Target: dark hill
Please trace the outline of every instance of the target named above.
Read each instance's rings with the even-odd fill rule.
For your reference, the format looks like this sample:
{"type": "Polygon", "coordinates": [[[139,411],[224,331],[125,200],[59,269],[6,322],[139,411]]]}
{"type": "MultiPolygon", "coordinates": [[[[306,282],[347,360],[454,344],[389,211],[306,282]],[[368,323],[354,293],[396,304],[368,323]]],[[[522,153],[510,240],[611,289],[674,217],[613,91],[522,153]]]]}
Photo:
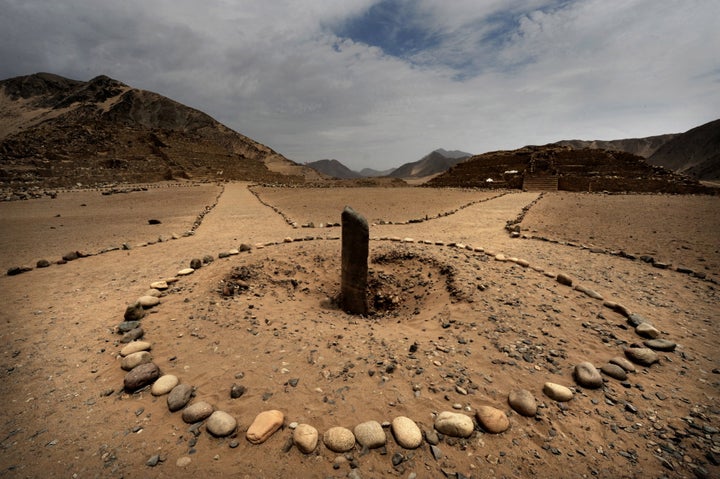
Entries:
{"type": "Polygon", "coordinates": [[[441,173],[471,156],[470,154],[455,151],[451,152],[442,149],[438,149],[430,153],[417,161],[405,164],[401,166],[388,175],[395,178],[422,178],[441,173]]]}
{"type": "Polygon", "coordinates": [[[207,180],[224,179],[292,183],[319,178],[316,172],[288,160],[269,148],[226,127],[204,113],[152,92],[136,89],[105,76],[99,76],[86,83],[45,73],[0,81],[0,185],[11,189],[35,187],[65,187],[80,184],[87,186],[123,182],[148,182],[185,178],[207,180]]]}
{"type": "Polygon", "coordinates": [[[653,155],[648,158],[649,163],[671,169],[694,177],[703,180],[720,180],[720,118],[692,129],[675,137],[657,150],[653,155]]]}
{"type": "Polygon", "coordinates": [[[330,177],[340,179],[354,179],[364,177],[361,174],[351,170],[337,160],[333,159],[324,159],[308,163],[305,165],[319,172],[330,177]]]}
{"type": "Polygon", "coordinates": [[[584,149],[584,148],[622,151],[646,158],[650,157],[656,150],[679,134],[667,134],[641,138],[632,138],[616,140],[563,140],[554,144],[564,146],[569,146],[575,149],[584,149]]]}
{"type": "Polygon", "coordinates": [[[443,174],[432,179],[425,185],[439,187],[467,187],[522,188],[524,177],[550,176],[556,177],[559,190],[584,191],[694,193],[709,192],[706,188],[693,179],[676,174],[664,168],[650,165],[642,158],[625,152],[590,149],[575,149],[565,146],[547,145],[543,146],[530,146],[511,151],[498,151],[478,155],[456,165],[443,174]]]}

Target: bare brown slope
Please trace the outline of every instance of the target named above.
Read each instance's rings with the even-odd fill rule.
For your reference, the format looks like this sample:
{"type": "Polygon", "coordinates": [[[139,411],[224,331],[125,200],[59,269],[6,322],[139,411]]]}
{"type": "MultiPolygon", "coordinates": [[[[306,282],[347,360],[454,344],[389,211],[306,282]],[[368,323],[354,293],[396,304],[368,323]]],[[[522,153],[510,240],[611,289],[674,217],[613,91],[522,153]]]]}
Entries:
{"type": "Polygon", "coordinates": [[[152,92],[136,89],[102,75],[86,83],[47,74],[37,74],[0,81],[0,182],[8,187],[92,185],[119,182],[150,182],[178,178],[215,179],[237,179],[280,182],[302,182],[306,177],[317,179],[315,172],[292,162],[268,147],[252,140],[224,126],[204,113],[152,92]]]}
{"type": "Polygon", "coordinates": [[[606,141],[604,140],[563,140],[554,144],[564,146],[569,146],[575,149],[586,149],[584,148],[610,150],[627,152],[644,158],[648,158],[656,151],[666,143],[680,134],[666,134],[642,138],[632,138],[606,141]]]}
{"type": "Polygon", "coordinates": [[[651,164],[663,166],[672,170],[684,173],[702,180],[713,180],[720,179],[720,118],[690,130],[676,137],[659,148],[648,160],[651,164]]]}

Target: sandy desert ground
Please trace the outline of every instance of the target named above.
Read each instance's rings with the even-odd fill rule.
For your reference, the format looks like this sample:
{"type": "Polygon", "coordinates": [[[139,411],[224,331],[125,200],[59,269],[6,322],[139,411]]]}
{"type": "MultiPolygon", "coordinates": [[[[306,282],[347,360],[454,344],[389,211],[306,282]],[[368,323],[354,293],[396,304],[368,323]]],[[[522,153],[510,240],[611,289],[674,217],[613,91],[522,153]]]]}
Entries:
{"type": "Polygon", "coordinates": [[[66,252],[104,253],[0,279],[2,298],[0,470],[3,477],[411,477],[718,477],[720,473],[720,375],[718,286],[720,207],[719,197],[466,191],[405,188],[371,189],[274,189],[233,183],[162,188],[105,197],[96,191],[62,192],[57,198],[0,204],[0,251],[4,267],[33,266],[38,259],[58,260],[66,252]],[[165,396],[154,396],[147,390],[124,392],[118,328],[125,310],[157,280],[177,277],[141,322],[153,359],[162,371],[195,388],[193,402],[206,401],[237,419],[239,428],[233,436],[218,438],[169,411],[165,396]],[[335,306],[340,276],[340,228],[318,226],[338,221],[346,203],[371,220],[370,267],[378,312],[366,318],[348,315],[335,306]],[[322,433],[335,425],[351,428],[365,421],[389,422],[399,415],[413,419],[427,435],[420,448],[401,448],[388,430],[386,447],[338,454],[321,445],[309,455],[289,446],[291,423],[308,423],[322,433]],[[659,362],[631,373],[625,382],[605,377],[602,389],[580,388],[573,379],[574,365],[587,360],[599,368],[642,339],[608,300],[652,322],[663,338],[678,344],[673,352],[659,352],[659,362]],[[472,416],[483,405],[506,412],[511,427],[499,435],[477,426],[469,438],[440,437],[432,449],[434,415],[447,410],[472,416]],[[249,444],[244,435],[258,412],[277,409],[285,414],[284,426],[261,445],[249,444]],[[534,417],[519,416],[508,404],[508,393],[521,388],[530,391],[540,407],[534,417]],[[560,404],[542,393],[546,381],[574,388],[574,399],[560,404]],[[235,268],[242,268],[248,288],[228,297],[221,293],[235,268]],[[194,259],[210,255],[215,259],[187,276],[175,276],[194,259]],[[604,297],[599,300],[555,280],[558,273],[604,297]],[[511,238],[505,224],[520,219],[520,238],[511,238]],[[250,251],[219,258],[244,243],[254,245],[250,251]],[[639,259],[644,254],[669,267],[663,270],[639,259]],[[192,236],[182,235],[212,206],[192,236]],[[235,384],[247,391],[234,400],[229,393],[235,384]],[[293,228],[292,223],[314,223],[315,228],[293,228]],[[634,261],[616,254],[621,250],[638,257],[634,261]]]}

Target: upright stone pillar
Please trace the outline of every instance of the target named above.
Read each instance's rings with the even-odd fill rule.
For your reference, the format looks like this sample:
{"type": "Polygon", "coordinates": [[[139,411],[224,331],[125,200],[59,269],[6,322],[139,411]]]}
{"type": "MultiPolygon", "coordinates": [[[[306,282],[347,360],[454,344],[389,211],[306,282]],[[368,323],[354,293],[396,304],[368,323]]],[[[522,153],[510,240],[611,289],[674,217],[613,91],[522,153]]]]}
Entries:
{"type": "Polygon", "coordinates": [[[366,219],[347,205],[342,212],[342,264],[341,287],[341,306],[347,313],[367,315],[368,309],[366,296],[367,292],[369,237],[369,227],[366,219]]]}

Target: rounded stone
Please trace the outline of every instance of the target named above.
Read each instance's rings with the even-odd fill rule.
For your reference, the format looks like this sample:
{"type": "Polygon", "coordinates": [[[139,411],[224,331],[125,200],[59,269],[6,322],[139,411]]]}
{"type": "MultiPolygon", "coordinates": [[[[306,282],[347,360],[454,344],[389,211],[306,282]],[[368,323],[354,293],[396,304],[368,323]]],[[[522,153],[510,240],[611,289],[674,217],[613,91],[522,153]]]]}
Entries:
{"type": "Polygon", "coordinates": [[[191,398],[193,390],[192,386],[185,384],[177,384],[170,392],[167,398],[168,409],[173,412],[183,409],[187,405],[191,398]]]}
{"type": "Polygon", "coordinates": [[[138,321],[142,319],[145,315],[145,311],[138,301],[137,302],[127,306],[124,315],[124,320],[127,322],[138,321]]]}
{"type": "Polygon", "coordinates": [[[147,351],[139,351],[128,355],[122,358],[121,363],[121,368],[126,371],[130,371],[143,364],[149,363],[153,360],[151,354],[147,351]]]}
{"type": "Polygon", "coordinates": [[[654,339],[660,337],[660,331],[658,330],[652,325],[648,323],[640,323],[635,329],[637,334],[646,338],[654,339]]]}
{"type": "Polygon", "coordinates": [[[202,266],[202,260],[198,258],[195,258],[190,261],[189,267],[195,270],[200,269],[202,266]]]}
{"type": "Polygon", "coordinates": [[[650,366],[655,363],[659,362],[659,358],[657,354],[652,349],[648,348],[640,348],[632,347],[630,348],[626,348],[624,352],[627,358],[631,361],[637,364],[644,366],[650,366]]]}
{"type": "Polygon", "coordinates": [[[602,377],[599,372],[591,362],[581,362],[575,366],[573,376],[578,385],[588,389],[596,389],[602,387],[602,377]]]}
{"type": "Polygon", "coordinates": [[[556,277],[556,281],[561,284],[567,286],[572,286],[573,280],[567,275],[563,273],[559,273],[556,277]]]}
{"type": "Polygon", "coordinates": [[[491,406],[480,406],[476,412],[476,418],[481,427],[487,432],[495,434],[501,433],[507,430],[510,425],[509,420],[505,412],[491,406]]]}
{"type": "Polygon", "coordinates": [[[144,295],[144,296],[139,297],[137,302],[144,308],[149,308],[157,305],[160,303],[160,299],[158,297],[150,295],[144,295]]]}
{"type": "Polygon", "coordinates": [[[616,364],[609,363],[601,366],[601,372],[606,375],[614,379],[618,380],[623,381],[627,380],[627,371],[620,366],[616,364]]]}
{"type": "Polygon", "coordinates": [[[192,459],[188,456],[184,456],[179,458],[176,460],[176,466],[180,468],[183,468],[188,466],[192,461],[192,459]]]}
{"type": "Polygon", "coordinates": [[[152,288],[150,288],[142,295],[145,296],[149,296],[158,297],[162,296],[162,292],[160,290],[152,288]]]}
{"type": "Polygon", "coordinates": [[[158,290],[164,290],[168,289],[169,286],[167,282],[163,280],[159,281],[157,281],[150,284],[150,288],[158,290]]]}
{"type": "Polygon", "coordinates": [[[373,420],[367,421],[357,425],[353,430],[354,436],[359,444],[370,449],[381,447],[386,444],[386,435],[380,423],[376,421],[373,420]]]}
{"type": "Polygon", "coordinates": [[[124,388],[128,391],[134,391],[152,383],[159,377],[160,373],[158,366],[153,363],[147,363],[139,366],[127,373],[124,379],[124,388]]]}
{"type": "Polygon", "coordinates": [[[149,351],[151,348],[151,343],[144,341],[133,341],[124,346],[120,351],[120,355],[124,357],[137,352],[145,351],[149,351]]]}
{"type": "Polygon", "coordinates": [[[179,381],[178,377],[172,374],[168,374],[162,376],[155,381],[152,386],[151,390],[151,394],[155,396],[160,396],[169,393],[174,387],[178,385],[179,381]]]}
{"type": "Polygon", "coordinates": [[[406,449],[415,449],[421,445],[423,438],[422,431],[412,419],[404,416],[399,416],[394,418],[391,424],[391,429],[397,443],[402,447],[406,449]]]}
{"type": "Polygon", "coordinates": [[[192,424],[203,420],[209,417],[214,411],[213,405],[205,401],[198,401],[186,407],[182,412],[182,418],[184,422],[192,424]]]}
{"type": "Polygon", "coordinates": [[[247,440],[253,444],[260,444],[264,442],[281,427],[284,422],[284,414],[278,410],[271,410],[267,411],[264,411],[257,415],[255,419],[248,429],[246,435],[247,440]]]}
{"type": "Polygon", "coordinates": [[[206,427],[208,431],[215,436],[220,437],[224,437],[233,433],[237,427],[237,422],[235,418],[229,414],[223,411],[214,411],[208,418],[206,422],[206,427]]]}
{"type": "Polygon", "coordinates": [[[327,448],[334,452],[341,453],[350,451],[355,446],[355,438],[353,432],[346,428],[337,426],[329,429],[323,434],[323,442],[327,448]]]}
{"type": "Polygon", "coordinates": [[[459,437],[466,438],[473,434],[474,424],[472,418],[464,414],[447,411],[443,411],[435,418],[434,426],[437,431],[443,434],[453,437],[459,437]]]}
{"type": "Polygon", "coordinates": [[[632,362],[631,362],[625,357],[618,356],[609,360],[609,363],[617,365],[624,369],[627,372],[636,372],[636,369],[632,362]]]}
{"type": "Polygon", "coordinates": [[[528,417],[534,417],[537,412],[537,404],[533,395],[530,391],[523,389],[511,391],[508,396],[508,403],[513,410],[522,415],[528,417]]]}
{"type": "Polygon", "coordinates": [[[543,393],[550,398],[556,401],[561,402],[565,402],[570,401],[573,397],[573,392],[568,388],[564,386],[554,383],[550,382],[546,382],[543,387],[543,393]]]}
{"type": "Polygon", "coordinates": [[[195,270],[192,268],[184,268],[177,272],[177,276],[184,276],[192,274],[195,270]]]}
{"type": "Polygon", "coordinates": [[[644,341],[644,345],[651,349],[666,352],[670,352],[675,350],[677,345],[676,343],[668,340],[662,339],[652,339],[650,340],[644,341]]]}
{"type": "Polygon", "coordinates": [[[310,425],[302,423],[304,424],[298,424],[294,430],[292,436],[294,445],[304,454],[310,454],[316,449],[319,438],[319,434],[316,428],[310,425]]]}

